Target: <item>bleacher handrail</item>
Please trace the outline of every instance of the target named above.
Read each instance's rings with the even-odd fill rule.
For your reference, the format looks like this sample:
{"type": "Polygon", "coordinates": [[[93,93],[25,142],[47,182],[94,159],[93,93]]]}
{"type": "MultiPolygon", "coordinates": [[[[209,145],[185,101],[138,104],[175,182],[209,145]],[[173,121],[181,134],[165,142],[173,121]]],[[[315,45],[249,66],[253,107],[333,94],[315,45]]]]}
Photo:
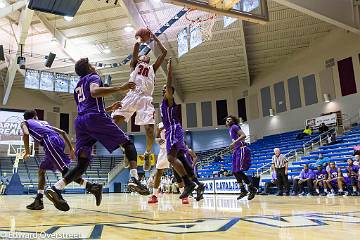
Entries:
{"type": "Polygon", "coordinates": [[[113,169],[112,168],[108,174],[108,183],[110,183],[118,174],[120,172],[125,168],[123,163],[119,162],[121,163],[117,164],[113,169]]]}
{"type": "Polygon", "coordinates": [[[304,143],[303,144],[303,149],[305,154],[306,150],[306,147],[309,146],[313,147],[314,145],[315,144],[320,143],[320,146],[324,136],[328,136],[328,134],[332,132],[336,132],[336,129],[334,128],[330,128],[329,130],[325,132],[320,134],[317,136],[313,138],[312,138],[306,142],[304,143]],[[318,140],[320,141],[317,141],[318,140]]]}

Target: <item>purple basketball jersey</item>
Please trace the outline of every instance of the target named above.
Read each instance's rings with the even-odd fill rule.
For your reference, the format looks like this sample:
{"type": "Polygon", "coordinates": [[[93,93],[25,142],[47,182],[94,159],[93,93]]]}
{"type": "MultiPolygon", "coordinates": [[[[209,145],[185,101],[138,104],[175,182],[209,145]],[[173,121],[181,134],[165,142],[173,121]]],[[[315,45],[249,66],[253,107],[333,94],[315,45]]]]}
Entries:
{"type": "Polygon", "coordinates": [[[331,169],[329,170],[330,174],[330,176],[329,174],[330,179],[337,178],[338,176],[338,170],[336,167],[335,169],[331,169]]]}
{"type": "MultiPolygon", "coordinates": [[[[238,124],[233,124],[229,129],[229,133],[232,140],[235,140],[239,138],[238,134],[237,134],[239,130],[241,130],[240,126],[236,125],[238,124]]],[[[246,143],[243,141],[241,141],[237,143],[235,147],[236,148],[244,146],[246,146],[246,143]]]]}
{"type": "Polygon", "coordinates": [[[184,133],[180,121],[178,114],[179,110],[179,105],[176,105],[175,100],[170,108],[168,105],[167,99],[165,98],[164,98],[161,105],[161,113],[162,121],[166,130],[166,146],[168,154],[173,147],[177,152],[181,151],[184,152],[186,151],[186,147],[184,141],[184,133]]]}
{"type": "Polygon", "coordinates": [[[81,77],[74,91],[74,95],[75,101],[77,105],[78,113],[80,115],[87,113],[104,113],[105,111],[104,101],[102,97],[97,98],[93,98],[91,95],[90,89],[90,85],[94,83],[101,87],[103,86],[103,84],[99,76],[95,73],[91,73],[83,77],[81,77]]]}
{"type": "Polygon", "coordinates": [[[315,173],[316,180],[325,180],[327,176],[327,173],[325,169],[320,170],[322,171],[316,170],[315,173]]]}
{"type": "Polygon", "coordinates": [[[359,172],[359,166],[357,165],[350,165],[352,166],[348,166],[347,168],[348,174],[349,172],[349,177],[352,176],[352,177],[357,175],[355,174],[359,172]]]}
{"type": "Polygon", "coordinates": [[[44,137],[48,135],[58,135],[58,133],[54,131],[51,127],[46,121],[42,121],[33,119],[29,119],[25,121],[25,123],[28,128],[30,135],[38,142],[39,142],[42,146],[44,137]]]}

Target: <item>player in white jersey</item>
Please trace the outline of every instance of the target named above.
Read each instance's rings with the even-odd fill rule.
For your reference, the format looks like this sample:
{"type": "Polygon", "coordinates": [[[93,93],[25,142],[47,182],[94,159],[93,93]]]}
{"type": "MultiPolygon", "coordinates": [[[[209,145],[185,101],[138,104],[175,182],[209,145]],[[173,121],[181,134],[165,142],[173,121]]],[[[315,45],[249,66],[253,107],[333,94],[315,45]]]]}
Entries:
{"type": "Polygon", "coordinates": [[[151,36],[154,40],[156,44],[161,50],[161,54],[153,65],[150,64],[150,57],[145,55],[139,56],[140,43],[136,42],[134,46],[132,59],[130,64],[131,72],[129,82],[133,82],[137,84],[135,90],[130,90],[122,101],[122,107],[116,110],[112,113],[112,117],[117,124],[121,124],[125,121],[128,122],[132,115],[136,112],[135,124],[138,125],[144,126],[146,131],[146,151],[144,155],[145,159],[144,164],[144,170],[147,171],[151,169],[150,156],[154,138],[154,129],[155,117],[154,119],[155,110],[152,103],[153,99],[152,95],[154,90],[155,78],[156,72],[163,62],[167,54],[167,50],[155,35],[151,33],[151,36]]]}
{"type": "Polygon", "coordinates": [[[158,188],[159,188],[162,175],[165,169],[167,169],[171,166],[167,158],[165,130],[164,126],[162,122],[160,122],[157,127],[156,130],[156,142],[160,145],[160,149],[157,160],[156,167],[156,172],[154,178],[153,195],[149,198],[148,203],[156,203],[159,201],[157,200],[158,188]]]}

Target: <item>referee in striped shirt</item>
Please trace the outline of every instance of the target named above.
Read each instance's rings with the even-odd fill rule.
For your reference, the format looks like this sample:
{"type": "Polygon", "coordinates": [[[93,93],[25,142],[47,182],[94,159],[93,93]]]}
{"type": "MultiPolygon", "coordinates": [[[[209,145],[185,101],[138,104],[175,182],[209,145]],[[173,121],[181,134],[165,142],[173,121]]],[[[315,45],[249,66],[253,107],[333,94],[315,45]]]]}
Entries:
{"type": "Polygon", "coordinates": [[[279,148],[275,148],[274,151],[274,155],[272,158],[272,169],[275,170],[278,184],[278,188],[279,192],[278,192],[277,196],[282,196],[284,192],[284,186],[285,188],[285,193],[288,197],[290,195],[289,192],[288,173],[288,161],[285,156],[281,154],[281,152],[279,148]]]}

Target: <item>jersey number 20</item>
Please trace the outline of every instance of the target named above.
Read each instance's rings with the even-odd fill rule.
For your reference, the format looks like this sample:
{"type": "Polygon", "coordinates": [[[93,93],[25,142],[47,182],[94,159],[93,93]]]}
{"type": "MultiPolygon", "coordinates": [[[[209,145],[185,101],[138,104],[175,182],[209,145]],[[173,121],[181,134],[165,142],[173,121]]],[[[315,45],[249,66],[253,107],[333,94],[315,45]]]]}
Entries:
{"type": "Polygon", "coordinates": [[[147,67],[142,66],[144,65],[139,65],[139,70],[138,74],[144,76],[144,77],[148,77],[149,72],[149,68],[147,67]]]}

